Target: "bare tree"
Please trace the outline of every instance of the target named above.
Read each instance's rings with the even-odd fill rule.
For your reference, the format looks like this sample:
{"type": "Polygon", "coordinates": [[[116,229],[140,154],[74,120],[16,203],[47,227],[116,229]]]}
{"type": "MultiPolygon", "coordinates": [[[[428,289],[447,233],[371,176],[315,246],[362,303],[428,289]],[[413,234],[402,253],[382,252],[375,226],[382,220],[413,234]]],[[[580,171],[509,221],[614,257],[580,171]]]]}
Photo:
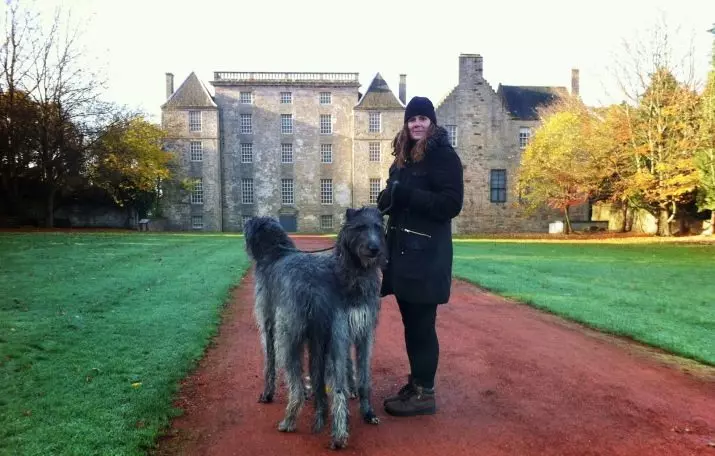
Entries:
{"type": "Polygon", "coordinates": [[[38,13],[27,10],[22,10],[16,1],[7,1],[3,20],[4,31],[0,48],[0,185],[9,205],[15,207],[19,198],[19,180],[24,177],[32,158],[32,148],[27,142],[29,124],[33,115],[26,90],[36,88],[28,84],[28,76],[34,64],[34,47],[37,43],[38,21],[38,13]]]}
{"type": "MultiPolygon", "coordinates": [[[[37,142],[29,163],[17,164],[17,142],[13,141],[17,129],[11,120],[4,119],[8,125],[8,146],[4,152],[2,164],[8,168],[19,169],[31,174],[43,187],[46,195],[46,226],[53,226],[55,199],[58,193],[71,188],[82,180],[83,162],[87,136],[97,129],[98,122],[108,105],[99,101],[105,81],[92,69],[98,68],[88,61],[90,54],[83,45],[80,21],[75,21],[71,11],[58,8],[54,10],[49,20],[43,22],[42,13],[29,7],[23,10],[16,1],[10,1],[6,26],[6,38],[2,56],[4,85],[15,93],[21,92],[27,95],[38,112],[34,132],[37,142]]],[[[9,173],[7,178],[10,182],[16,175],[9,173]]],[[[10,103],[15,103],[15,97],[8,97],[10,103]]]]}
{"type": "Polygon", "coordinates": [[[701,83],[696,76],[695,63],[694,31],[689,32],[688,45],[684,48],[678,48],[674,38],[684,36],[685,32],[678,26],[673,27],[663,13],[660,19],[644,30],[638,30],[634,38],[623,38],[621,52],[614,52],[609,68],[616,85],[620,91],[625,102],[636,104],[650,86],[652,76],[659,70],[666,70],[674,76],[684,86],[695,90],[701,83]]]}

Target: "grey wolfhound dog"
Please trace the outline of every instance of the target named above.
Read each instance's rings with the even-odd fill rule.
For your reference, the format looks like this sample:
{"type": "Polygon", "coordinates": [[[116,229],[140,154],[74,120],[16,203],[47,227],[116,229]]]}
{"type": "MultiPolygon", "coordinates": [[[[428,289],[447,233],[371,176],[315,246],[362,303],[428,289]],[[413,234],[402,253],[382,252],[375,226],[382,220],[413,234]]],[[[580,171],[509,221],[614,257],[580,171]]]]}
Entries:
{"type": "Polygon", "coordinates": [[[275,219],[268,217],[257,217],[248,220],[244,227],[246,250],[255,264],[255,313],[264,352],[264,389],[259,402],[272,402],[275,391],[276,367],[284,370],[289,396],[284,418],[278,425],[278,431],[295,432],[297,417],[305,401],[305,385],[302,379],[302,363],[304,348],[308,348],[311,385],[314,394],[315,412],[313,432],[321,432],[328,415],[326,384],[331,392],[332,437],[331,449],[344,448],[347,444],[349,419],[347,393],[349,379],[352,375],[351,345],[355,346],[358,376],[357,388],[363,420],[372,424],[380,423],[371,404],[371,377],[370,370],[375,328],[379,311],[379,270],[386,258],[386,251],[382,216],[376,208],[365,207],[360,209],[348,209],[335,246],[330,253],[318,254],[300,251],[275,219]]]}

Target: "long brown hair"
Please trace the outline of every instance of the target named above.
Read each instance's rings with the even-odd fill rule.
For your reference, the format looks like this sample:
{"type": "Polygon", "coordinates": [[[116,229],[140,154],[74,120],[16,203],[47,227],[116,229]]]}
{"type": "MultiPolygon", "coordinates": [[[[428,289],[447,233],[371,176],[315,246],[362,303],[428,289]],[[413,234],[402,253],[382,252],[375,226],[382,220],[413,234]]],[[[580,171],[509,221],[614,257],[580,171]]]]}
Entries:
{"type": "Polygon", "coordinates": [[[427,129],[425,136],[416,142],[411,138],[407,122],[392,141],[393,151],[392,155],[395,155],[395,163],[399,168],[403,168],[408,160],[418,162],[423,159],[426,151],[426,145],[427,141],[434,133],[436,129],[435,124],[431,123],[427,129]]]}

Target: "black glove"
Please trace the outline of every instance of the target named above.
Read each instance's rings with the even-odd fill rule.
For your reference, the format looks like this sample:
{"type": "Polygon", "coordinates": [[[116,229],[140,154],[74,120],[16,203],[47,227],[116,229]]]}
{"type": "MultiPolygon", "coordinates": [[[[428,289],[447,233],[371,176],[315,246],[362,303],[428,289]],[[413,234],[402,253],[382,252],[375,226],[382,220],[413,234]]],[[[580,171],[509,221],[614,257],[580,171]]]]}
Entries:
{"type": "Polygon", "coordinates": [[[391,192],[392,190],[392,197],[393,207],[397,207],[402,208],[408,206],[410,199],[412,191],[410,188],[396,181],[392,185],[391,192]]]}

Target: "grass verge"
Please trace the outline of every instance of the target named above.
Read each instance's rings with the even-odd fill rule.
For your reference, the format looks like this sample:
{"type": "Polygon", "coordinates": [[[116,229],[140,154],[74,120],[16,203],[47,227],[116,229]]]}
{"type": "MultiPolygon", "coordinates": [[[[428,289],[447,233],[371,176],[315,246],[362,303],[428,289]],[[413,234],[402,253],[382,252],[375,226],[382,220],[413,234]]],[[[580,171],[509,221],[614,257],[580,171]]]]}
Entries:
{"type": "Polygon", "coordinates": [[[627,337],[709,365],[715,365],[715,282],[712,277],[715,244],[622,243],[618,244],[575,243],[505,242],[484,240],[455,242],[455,275],[492,291],[609,333],[627,337]]]}
{"type": "Polygon", "coordinates": [[[157,434],[177,412],[171,404],[179,382],[199,360],[219,324],[222,307],[229,295],[230,288],[240,280],[249,265],[240,236],[219,236],[147,234],[42,234],[0,234],[0,421],[0,453],[31,455],[140,454],[154,444],[157,434]]]}

